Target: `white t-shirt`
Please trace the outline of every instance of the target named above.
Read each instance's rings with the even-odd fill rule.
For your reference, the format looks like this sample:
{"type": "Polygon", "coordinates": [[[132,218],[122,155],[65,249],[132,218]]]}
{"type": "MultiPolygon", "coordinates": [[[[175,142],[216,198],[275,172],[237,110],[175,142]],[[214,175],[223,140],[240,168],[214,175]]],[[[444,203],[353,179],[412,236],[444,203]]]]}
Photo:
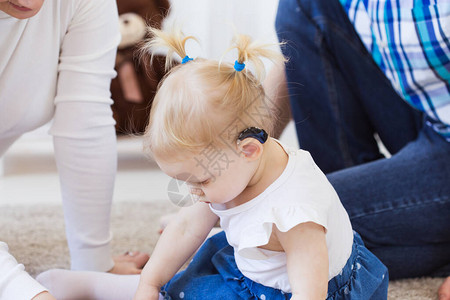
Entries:
{"type": "MultiPolygon", "coordinates": [[[[110,251],[109,219],[117,159],[115,131],[111,108],[110,83],[115,74],[114,67],[116,48],[120,40],[116,2],[112,0],[45,0],[41,9],[34,17],[23,20],[16,19],[0,10],[0,157],[19,136],[54,119],[50,132],[54,137],[55,157],[59,172],[66,222],[66,229],[73,269],[83,269],[105,271],[113,266],[110,251]]],[[[29,299],[35,295],[36,287],[31,278],[8,252],[6,244],[0,242],[0,299],[29,299]]]]}
{"type": "Polygon", "coordinates": [[[267,244],[271,235],[273,223],[281,231],[285,232],[301,223],[308,222],[313,222],[323,226],[326,230],[326,238],[329,260],[329,280],[341,272],[351,254],[353,239],[353,233],[349,218],[334,189],[314,162],[309,152],[302,150],[292,150],[284,147],[289,157],[287,165],[282,174],[262,193],[248,202],[230,209],[225,209],[221,206],[214,204],[210,206],[212,211],[220,217],[220,223],[225,232],[229,244],[234,248],[235,260],[240,271],[248,278],[263,285],[279,289],[287,293],[291,292],[287,271],[285,252],[280,252],[257,248],[267,244]]]}

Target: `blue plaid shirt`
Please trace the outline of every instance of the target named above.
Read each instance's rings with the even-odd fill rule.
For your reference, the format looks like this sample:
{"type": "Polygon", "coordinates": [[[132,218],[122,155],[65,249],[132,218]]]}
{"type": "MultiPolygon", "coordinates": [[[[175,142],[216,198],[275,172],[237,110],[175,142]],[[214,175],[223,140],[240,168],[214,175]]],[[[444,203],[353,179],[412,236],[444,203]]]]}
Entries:
{"type": "Polygon", "coordinates": [[[364,44],[399,95],[414,107],[426,113],[437,122],[433,122],[432,127],[450,142],[450,0],[340,0],[351,21],[364,44]]]}

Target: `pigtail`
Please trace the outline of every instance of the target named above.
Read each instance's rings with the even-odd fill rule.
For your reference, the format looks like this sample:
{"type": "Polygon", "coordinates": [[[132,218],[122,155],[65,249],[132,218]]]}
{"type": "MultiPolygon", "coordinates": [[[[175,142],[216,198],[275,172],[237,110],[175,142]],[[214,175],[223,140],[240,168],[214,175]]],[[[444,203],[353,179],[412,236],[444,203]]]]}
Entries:
{"type": "MultiPolygon", "coordinates": [[[[232,45],[227,50],[224,55],[230,51],[236,49],[238,53],[237,62],[239,64],[246,64],[250,63],[253,67],[254,75],[258,81],[262,81],[265,76],[265,67],[262,58],[268,59],[276,64],[280,64],[285,62],[286,60],[280,52],[273,49],[276,44],[266,44],[254,41],[247,35],[237,34],[232,41],[232,45]]],[[[239,72],[243,70],[235,68],[235,71],[239,72]]],[[[245,70],[248,72],[248,69],[245,70]]]]}
{"type": "Polygon", "coordinates": [[[153,59],[153,57],[157,51],[165,48],[168,49],[167,56],[166,54],[165,69],[166,71],[170,70],[174,63],[173,54],[175,53],[181,58],[183,63],[192,59],[186,55],[185,46],[186,42],[190,39],[192,39],[198,42],[196,38],[192,36],[185,36],[179,27],[172,26],[171,31],[167,32],[154,28],[148,27],[147,31],[151,37],[147,40],[146,40],[141,48],[141,54],[146,53],[151,53],[151,62],[153,59]]]}
{"type": "Polygon", "coordinates": [[[237,34],[232,41],[232,45],[227,50],[224,55],[234,49],[237,49],[237,58],[234,65],[219,63],[220,73],[225,74],[227,90],[221,100],[224,105],[230,107],[234,107],[239,114],[236,116],[245,115],[259,115],[259,117],[252,126],[264,128],[270,135],[272,131],[274,122],[273,117],[273,103],[267,98],[262,84],[265,74],[265,67],[263,59],[267,59],[271,61],[275,64],[283,64],[286,60],[276,46],[280,46],[280,44],[271,44],[254,41],[247,35],[237,34]],[[248,65],[252,67],[250,72],[248,65]]]}

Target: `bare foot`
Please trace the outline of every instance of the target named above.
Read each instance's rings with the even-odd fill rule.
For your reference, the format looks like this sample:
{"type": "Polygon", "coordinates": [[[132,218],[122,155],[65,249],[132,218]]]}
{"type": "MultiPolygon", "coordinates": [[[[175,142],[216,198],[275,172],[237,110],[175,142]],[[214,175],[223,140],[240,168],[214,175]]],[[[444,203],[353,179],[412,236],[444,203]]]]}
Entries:
{"type": "Polygon", "coordinates": [[[441,300],[450,300],[450,276],[446,278],[446,279],[441,286],[438,291],[438,299],[441,300]]]}
{"type": "Polygon", "coordinates": [[[124,254],[112,257],[115,264],[113,268],[108,272],[118,274],[140,274],[142,269],[147,262],[150,256],[146,253],[137,251],[131,252],[129,251],[124,254]]]}

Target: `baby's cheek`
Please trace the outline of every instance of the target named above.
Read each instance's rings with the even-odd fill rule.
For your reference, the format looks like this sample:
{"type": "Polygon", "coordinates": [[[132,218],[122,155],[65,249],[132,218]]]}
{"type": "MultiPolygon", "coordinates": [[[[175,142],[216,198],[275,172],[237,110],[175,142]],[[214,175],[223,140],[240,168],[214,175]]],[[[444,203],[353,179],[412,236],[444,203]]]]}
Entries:
{"type": "Polygon", "coordinates": [[[222,189],[222,190],[219,196],[220,196],[220,202],[224,203],[232,200],[238,195],[233,188],[229,187],[229,188],[222,189]]]}

